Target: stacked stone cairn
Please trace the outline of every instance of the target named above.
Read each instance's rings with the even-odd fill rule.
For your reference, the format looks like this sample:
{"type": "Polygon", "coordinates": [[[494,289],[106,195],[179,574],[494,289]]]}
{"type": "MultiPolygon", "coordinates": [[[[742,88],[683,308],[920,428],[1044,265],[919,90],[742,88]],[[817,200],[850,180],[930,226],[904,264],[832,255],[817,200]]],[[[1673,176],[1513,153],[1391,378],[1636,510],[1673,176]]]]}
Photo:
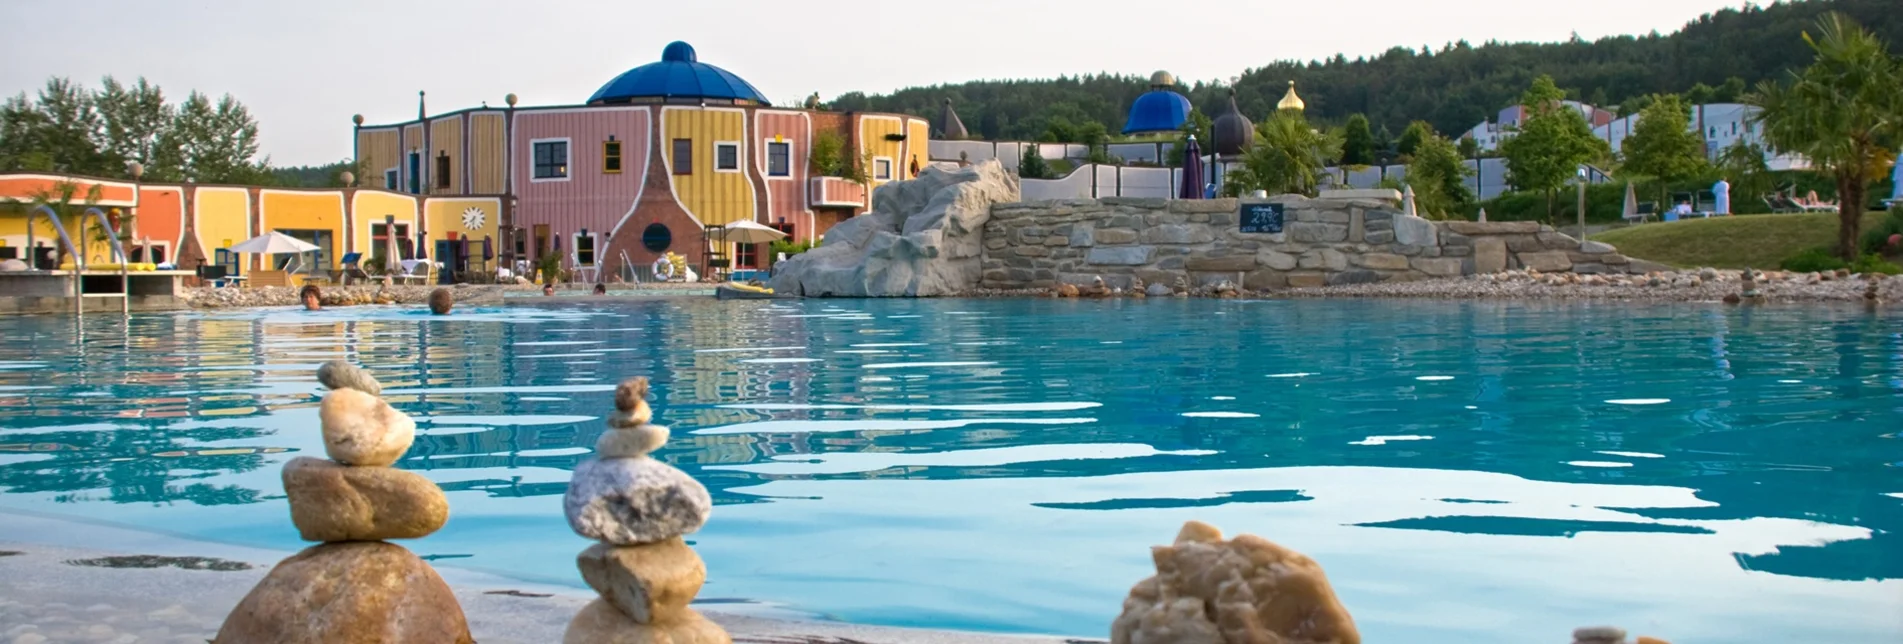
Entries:
{"type": "Polygon", "coordinates": [[[422,538],[442,528],[448,517],[448,502],[442,490],[422,475],[390,467],[411,447],[415,433],[415,422],[380,399],[381,386],[370,374],[344,361],[331,361],[318,368],[318,380],[330,389],[320,404],[319,414],[327,459],[300,456],[287,463],[281,472],[293,523],[304,540],[322,542],[280,562],[229,614],[213,643],[218,644],[260,643],[297,644],[328,642],[401,643],[422,642],[472,644],[465,617],[449,586],[419,556],[384,540],[422,538]]]}
{"type": "Polygon", "coordinates": [[[582,536],[600,542],[583,551],[576,560],[583,578],[601,597],[585,606],[569,624],[563,640],[565,644],[730,644],[732,640],[723,629],[688,607],[705,581],[705,564],[682,538],[703,526],[711,511],[711,497],[703,485],[685,473],[648,455],[668,441],[669,429],[650,423],[653,414],[645,401],[649,384],[644,377],[622,382],[615,391],[615,410],[607,420],[608,430],[597,440],[596,457],[577,466],[563,501],[570,528],[582,536]]]}

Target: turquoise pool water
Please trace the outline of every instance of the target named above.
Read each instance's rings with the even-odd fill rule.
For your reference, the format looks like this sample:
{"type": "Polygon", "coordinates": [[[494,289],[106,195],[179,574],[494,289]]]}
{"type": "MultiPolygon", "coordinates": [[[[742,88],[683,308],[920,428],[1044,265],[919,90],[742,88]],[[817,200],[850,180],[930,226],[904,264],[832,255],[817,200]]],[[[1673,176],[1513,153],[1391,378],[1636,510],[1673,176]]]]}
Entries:
{"type": "Polygon", "coordinates": [[[765,601],[846,621],[1103,637],[1127,587],[1150,573],[1148,546],[1168,542],[1186,518],[1267,536],[1318,558],[1371,641],[1516,643],[1561,639],[1575,626],[1607,622],[1685,642],[1897,642],[1903,621],[1903,322],[1859,309],[1384,301],[898,301],[718,302],[702,300],[536,302],[432,318],[414,309],[273,310],[144,316],[0,319],[0,507],[102,519],[218,541],[291,550],[300,547],[281,494],[277,465],[296,454],[321,454],[312,370],[324,359],[347,358],[370,366],[395,404],[418,418],[421,434],[403,466],[430,476],[448,491],[454,515],[442,533],[406,545],[438,562],[579,587],[572,557],[586,545],[561,520],[559,494],[600,430],[616,381],[635,374],[653,377],[657,412],[676,438],[660,455],[705,481],[719,506],[695,542],[711,570],[703,599],[765,601]]]}

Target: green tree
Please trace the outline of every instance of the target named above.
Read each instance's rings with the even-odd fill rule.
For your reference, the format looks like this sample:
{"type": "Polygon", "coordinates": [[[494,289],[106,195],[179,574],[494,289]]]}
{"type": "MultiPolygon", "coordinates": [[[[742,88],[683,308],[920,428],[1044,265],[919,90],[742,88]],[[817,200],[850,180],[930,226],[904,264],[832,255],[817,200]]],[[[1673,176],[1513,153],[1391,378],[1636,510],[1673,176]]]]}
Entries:
{"type": "Polygon", "coordinates": [[[1256,140],[1252,148],[1245,154],[1239,167],[1230,171],[1225,181],[1224,193],[1233,196],[1256,190],[1264,190],[1272,194],[1295,193],[1313,195],[1322,173],[1342,156],[1343,141],[1335,133],[1321,131],[1311,126],[1299,112],[1280,111],[1256,126],[1256,140]]]}
{"type": "Polygon", "coordinates": [[[162,159],[157,147],[175,120],[172,107],[167,104],[162,91],[142,77],[130,85],[122,84],[110,75],[103,79],[101,88],[93,97],[100,124],[97,141],[100,152],[105,156],[105,163],[111,167],[125,167],[127,163],[138,162],[144,166],[146,178],[159,181],[173,181],[179,179],[179,168],[168,164],[171,159],[162,159]]]}
{"type": "Polygon", "coordinates": [[[1653,102],[1642,112],[1630,135],[1622,143],[1622,170],[1643,177],[1648,177],[1656,181],[1661,203],[1665,203],[1672,183],[1692,178],[1706,167],[1703,137],[1691,128],[1689,105],[1677,95],[1666,94],[1654,97],[1653,102]]]}
{"type": "Polygon", "coordinates": [[[1406,183],[1414,188],[1417,207],[1428,217],[1438,219],[1449,218],[1450,214],[1463,210],[1474,198],[1465,181],[1470,172],[1454,144],[1445,138],[1431,133],[1418,144],[1407,167],[1406,183]]]}
{"type": "Polygon", "coordinates": [[[815,135],[808,167],[815,176],[839,177],[862,184],[868,182],[864,172],[864,161],[855,164],[846,149],[847,145],[844,136],[836,132],[824,131],[815,135]]]}
{"type": "Polygon", "coordinates": [[[1379,164],[1385,164],[1395,156],[1395,138],[1384,123],[1375,135],[1375,146],[1374,163],[1379,164]]]}
{"type": "Polygon", "coordinates": [[[6,142],[0,158],[21,169],[95,175],[104,174],[106,162],[94,141],[100,120],[91,93],[66,78],[51,77],[33,100],[22,93],[6,103],[5,126],[0,131],[6,142]]]}
{"type": "Polygon", "coordinates": [[[1763,148],[1742,138],[1721,152],[1718,165],[1723,177],[1731,183],[1733,211],[1738,213],[1740,205],[1773,191],[1775,187],[1775,178],[1765,161],[1763,148]]]}
{"type": "Polygon", "coordinates": [[[1039,150],[1039,146],[1035,144],[1025,145],[1018,169],[1018,174],[1021,178],[1030,179],[1046,179],[1051,178],[1051,170],[1039,150]]]}
{"type": "Polygon", "coordinates": [[[1369,121],[1365,115],[1358,113],[1350,116],[1342,132],[1343,147],[1341,164],[1351,166],[1367,166],[1375,163],[1375,142],[1369,121]]]}
{"type": "Polygon", "coordinates": [[[1581,114],[1559,102],[1565,94],[1557,89],[1550,77],[1543,75],[1537,79],[1522,97],[1527,116],[1515,135],[1501,144],[1501,150],[1506,159],[1510,181],[1517,189],[1541,192],[1546,195],[1549,219],[1556,218],[1556,200],[1558,189],[1577,176],[1579,166],[1609,155],[1609,149],[1605,142],[1595,137],[1581,114]]]}
{"type": "Polygon", "coordinates": [[[1167,163],[1174,167],[1182,166],[1184,153],[1189,135],[1194,136],[1201,146],[1206,147],[1212,139],[1210,135],[1213,120],[1198,109],[1192,109],[1186,121],[1177,134],[1175,142],[1167,154],[1167,163]]]}
{"type": "Polygon", "coordinates": [[[1758,115],[1766,141],[1778,152],[1799,154],[1808,159],[1814,171],[1832,178],[1837,185],[1839,213],[1838,255],[1847,261],[1856,261],[1861,217],[1865,209],[1869,184],[1879,179],[1894,158],[1885,146],[1903,137],[1903,63],[1892,57],[1881,39],[1840,13],[1828,13],[1818,19],[1816,38],[1807,30],[1802,38],[1815,54],[1812,64],[1801,72],[1793,72],[1789,84],[1763,81],[1746,101],[1762,109],[1758,115]]]}
{"type": "Polygon", "coordinates": [[[1410,158],[1415,155],[1420,146],[1429,139],[1437,136],[1431,124],[1419,120],[1411,122],[1396,142],[1396,151],[1401,158],[1410,158]]]}
{"type": "Polygon", "coordinates": [[[1464,136],[1458,141],[1457,148],[1460,156],[1465,159],[1477,159],[1480,153],[1479,146],[1473,137],[1468,136],[1464,136]]]}

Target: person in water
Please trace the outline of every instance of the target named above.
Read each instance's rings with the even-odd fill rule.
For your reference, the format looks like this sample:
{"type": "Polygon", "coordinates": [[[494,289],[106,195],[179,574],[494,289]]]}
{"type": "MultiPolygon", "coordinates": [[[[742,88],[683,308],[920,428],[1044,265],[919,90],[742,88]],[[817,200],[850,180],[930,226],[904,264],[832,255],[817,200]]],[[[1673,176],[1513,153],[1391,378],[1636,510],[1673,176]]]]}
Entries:
{"type": "Polygon", "coordinates": [[[307,284],[299,291],[299,297],[306,310],[311,311],[316,311],[321,309],[321,291],[315,284],[307,284]]]}
{"type": "Polygon", "coordinates": [[[607,291],[605,285],[598,283],[593,288],[593,295],[606,295],[607,291]]]}
{"type": "Polygon", "coordinates": [[[555,287],[551,284],[545,284],[542,290],[543,296],[555,296],[555,287]]]}

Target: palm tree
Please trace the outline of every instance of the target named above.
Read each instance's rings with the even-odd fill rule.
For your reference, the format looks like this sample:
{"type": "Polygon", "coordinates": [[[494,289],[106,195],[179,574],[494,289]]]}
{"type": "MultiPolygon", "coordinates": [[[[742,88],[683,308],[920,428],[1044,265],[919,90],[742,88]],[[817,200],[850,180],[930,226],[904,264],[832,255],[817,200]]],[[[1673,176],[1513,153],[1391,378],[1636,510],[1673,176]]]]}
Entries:
{"type": "Polygon", "coordinates": [[[1764,137],[1774,151],[1806,157],[1816,171],[1834,178],[1838,191],[1839,213],[1838,254],[1848,262],[1857,259],[1860,222],[1867,199],[1868,185],[1882,176],[1890,162],[1890,152],[1884,147],[1903,135],[1903,63],[1890,56],[1883,41],[1842,14],[1831,12],[1819,17],[1817,38],[1806,32],[1802,37],[1816,54],[1812,64],[1785,84],[1765,80],[1746,101],[1762,110],[1755,118],[1762,124],[1764,137]]]}
{"type": "Polygon", "coordinates": [[[1255,190],[1264,190],[1271,194],[1298,193],[1312,195],[1328,165],[1341,157],[1343,145],[1341,138],[1334,133],[1321,131],[1311,127],[1300,113],[1292,110],[1282,110],[1256,126],[1256,142],[1242,159],[1242,167],[1230,171],[1224,186],[1225,194],[1232,196],[1255,190]]]}

